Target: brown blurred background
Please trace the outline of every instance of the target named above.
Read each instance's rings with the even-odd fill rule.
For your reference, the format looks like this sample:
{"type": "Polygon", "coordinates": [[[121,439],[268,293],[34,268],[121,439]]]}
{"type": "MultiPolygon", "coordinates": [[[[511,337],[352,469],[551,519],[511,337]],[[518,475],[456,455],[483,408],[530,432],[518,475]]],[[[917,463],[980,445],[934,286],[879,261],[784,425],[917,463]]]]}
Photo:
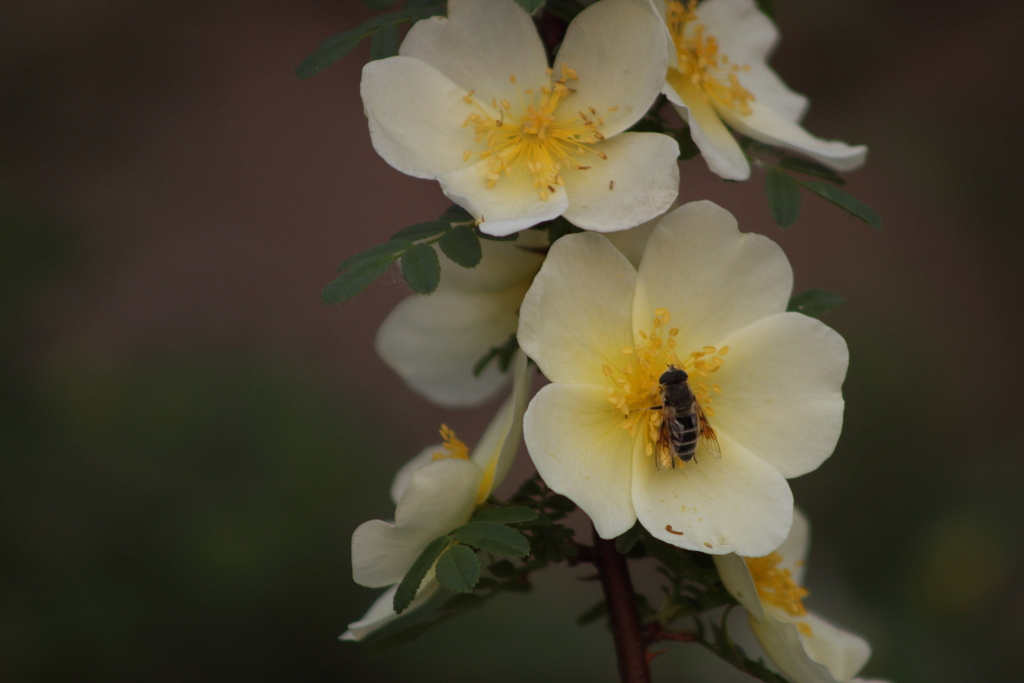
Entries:
{"type": "MultiPolygon", "coordinates": [[[[380,320],[407,292],[397,277],[387,277],[352,302],[325,309],[317,296],[342,259],[447,206],[436,186],[389,169],[371,150],[357,90],[366,46],[310,81],[299,81],[292,70],[320,41],[370,15],[357,0],[147,0],[34,0],[0,5],[0,634],[0,679],[9,681],[108,680],[616,680],[610,638],[603,626],[575,627],[575,617],[599,599],[597,585],[577,581],[580,571],[552,570],[528,596],[509,596],[383,656],[334,640],[377,594],[351,584],[348,541],[363,520],[393,514],[386,491],[395,468],[432,440],[442,419],[472,440],[494,407],[452,415],[420,401],[375,357],[371,343],[380,320]]],[[[851,300],[826,318],[851,344],[846,430],[834,458],[793,486],[814,524],[809,607],[870,638],[876,651],[866,673],[900,682],[1024,681],[1024,598],[1022,386],[1022,135],[1017,100],[1024,85],[1024,6],[1007,0],[984,3],[777,0],[784,41],[772,63],[793,88],[812,97],[809,131],[871,146],[868,168],[851,176],[848,190],[881,212],[887,227],[880,234],[809,195],[798,225],[784,233],[771,224],[760,177],[739,185],[720,182],[698,160],[684,165],[681,200],[713,198],[738,215],[742,227],[777,238],[795,265],[798,291],[817,285],[851,300]]],[[[725,668],[684,646],[655,661],[658,680],[734,680],[725,668]]],[[[525,457],[512,477],[530,471],[525,457]]]]}

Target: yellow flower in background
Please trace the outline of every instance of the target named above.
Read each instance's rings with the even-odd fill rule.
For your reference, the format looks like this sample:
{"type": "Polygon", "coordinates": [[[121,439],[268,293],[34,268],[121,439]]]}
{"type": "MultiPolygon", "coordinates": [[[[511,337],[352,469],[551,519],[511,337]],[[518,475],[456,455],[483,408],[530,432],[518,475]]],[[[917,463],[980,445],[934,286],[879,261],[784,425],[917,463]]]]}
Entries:
{"type": "Polygon", "coordinates": [[[646,221],[667,210],[678,193],[677,143],[663,134],[623,132],[641,118],[659,95],[667,65],[666,34],[644,0],[601,0],[580,13],[569,26],[553,68],[549,68],[544,47],[530,16],[512,0],[449,0],[447,17],[436,17],[414,24],[395,57],[368,63],[363,70],[361,92],[375,150],[393,167],[415,177],[437,179],[444,193],[478,219],[482,232],[503,236],[562,215],[578,227],[604,232],[626,229],[646,221]]]}
{"type": "Polygon", "coordinates": [[[765,651],[781,672],[795,683],[884,683],[854,678],[870,658],[871,648],[864,639],[836,627],[806,610],[802,602],[809,592],[802,585],[809,545],[809,524],[803,512],[794,509],[792,528],[787,538],[774,552],[762,557],[741,557],[733,554],[716,556],[714,560],[725,586],[741,605],[747,609],[752,629],[765,651]]]}
{"type": "MultiPolygon", "coordinates": [[[[390,587],[375,602],[361,619],[350,624],[342,640],[360,640],[398,617],[392,606],[399,583],[428,544],[435,539],[449,533],[469,520],[475,510],[504,479],[518,450],[522,429],[522,418],[528,397],[531,371],[521,353],[514,367],[513,393],[501,407],[472,452],[444,425],[440,431],[445,442],[426,448],[397,473],[391,491],[396,507],[394,522],[371,520],[359,526],[352,536],[353,580],[367,587],[390,587]]],[[[419,607],[433,595],[440,586],[432,569],[421,583],[415,598],[406,611],[419,607]]]]}
{"type": "Polygon", "coordinates": [[[842,385],[849,356],[843,338],[819,321],[786,310],[792,287],[792,270],[780,247],[764,236],[740,233],[733,215],[708,201],[690,203],[665,215],[651,233],[637,269],[604,236],[585,232],[557,240],[523,301],[518,342],[551,382],[533,398],[524,418],[524,437],[538,472],[553,490],[569,497],[590,516],[600,536],[610,538],[627,531],[638,518],[653,536],[679,547],[716,554],[735,552],[750,556],[765,555],[784,541],[791,525],[793,499],[786,479],[815,470],[832,452],[842,427],[842,385]],[[720,458],[701,442],[694,460],[666,470],[658,467],[662,405],[660,378],[671,365],[688,372],[688,384],[717,438],[720,458]]]}
{"type": "Polygon", "coordinates": [[[712,171],[725,179],[744,180],[750,176],[749,164],[741,148],[727,127],[762,142],[797,151],[835,170],[848,171],[858,168],[866,161],[867,148],[813,137],[799,125],[808,107],[807,99],[789,89],[766,63],[778,40],[779,34],[772,20],[758,10],[754,0],[707,0],[699,4],[694,0],[649,0],[662,17],[669,34],[669,66],[663,91],[683,119],[689,123],[691,136],[712,171]]]}

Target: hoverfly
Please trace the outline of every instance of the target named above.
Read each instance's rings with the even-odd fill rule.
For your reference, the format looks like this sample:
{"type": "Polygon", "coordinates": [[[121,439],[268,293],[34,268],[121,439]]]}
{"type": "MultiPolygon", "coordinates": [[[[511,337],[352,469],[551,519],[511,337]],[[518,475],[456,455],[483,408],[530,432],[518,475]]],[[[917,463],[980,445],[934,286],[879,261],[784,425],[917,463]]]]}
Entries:
{"type": "Polygon", "coordinates": [[[684,463],[694,460],[698,442],[704,443],[708,450],[717,458],[721,457],[720,445],[715,434],[688,383],[688,376],[686,372],[671,365],[659,378],[662,401],[660,408],[663,412],[655,454],[657,469],[681,468],[684,463]]]}

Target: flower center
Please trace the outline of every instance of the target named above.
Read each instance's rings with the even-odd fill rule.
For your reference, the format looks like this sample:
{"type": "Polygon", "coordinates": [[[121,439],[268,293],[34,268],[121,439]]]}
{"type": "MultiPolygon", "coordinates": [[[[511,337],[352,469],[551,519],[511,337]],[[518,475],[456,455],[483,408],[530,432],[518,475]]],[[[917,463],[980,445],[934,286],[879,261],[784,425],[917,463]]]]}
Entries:
{"type": "MultiPolygon", "coordinates": [[[[509,176],[521,165],[533,176],[533,185],[542,200],[546,200],[564,183],[562,172],[565,168],[590,169],[578,160],[592,153],[602,160],[608,158],[604,152],[595,149],[594,145],[604,139],[598,128],[604,123],[593,107],[559,118],[559,106],[573,90],[567,84],[578,79],[578,73],[563,64],[560,79],[554,80],[553,69],[548,69],[548,83],[538,89],[519,90],[519,103],[491,100],[490,107],[473,97],[472,90],[463,99],[476,107],[477,112],[470,114],[463,123],[463,127],[474,126],[476,144],[486,146],[482,151],[466,150],[462,158],[467,162],[475,155],[482,159],[490,159],[486,187],[494,187],[503,175],[509,176]]],[[[513,74],[509,79],[514,85],[517,79],[513,74]]]]}
{"type": "Polygon", "coordinates": [[[438,460],[451,458],[465,460],[469,460],[469,450],[465,443],[458,439],[453,431],[446,425],[442,424],[439,432],[443,440],[442,449],[433,453],[432,460],[438,460]]]}
{"type": "MultiPolygon", "coordinates": [[[[807,590],[796,583],[789,569],[777,566],[782,562],[782,557],[776,551],[766,556],[757,558],[744,558],[753,579],[759,596],[763,602],[779,609],[793,616],[805,616],[807,612],[801,601],[809,594],[807,590]]],[[[809,627],[805,632],[810,636],[809,627]]]]}
{"type": "Polygon", "coordinates": [[[607,365],[603,365],[603,373],[614,384],[608,400],[624,415],[623,427],[634,437],[642,433],[646,442],[646,454],[653,455],[656,448],[670,448],[670,444],[658,442],[663,411],[651,409],[662,406],[661,376],[670,364],[685,371],[689,377],[687,382],[706,417],[714,417],[712,393],[721,393],[721,387],[716,384],[709,385],[706,380],[724,364],[723,358],[730,348],[706,346],[681,359],[676,350],[679,329],[668,327],[672,315],[665,308],[659,308],[655,312],[650,332],[638,331],[637,335],[642,341],[636,348],[630,347],[621,350],[626,358],[623,365],[617,368],[607,365]]]}
{"type": "Polygon", "coordinates": [[[685,4],[678,0],[666,0],[667,10],[666,22],[676,49],[679,73],[701,91],[705,102],[712,100],[720,105],[746,115],[752,113],[749,103],[755,100],[754,96],[740,84],[738,73],[750,70],[750,66],[733,64],[725,53],[720,53],[717,39],[711,35],[705,35],[705,26],[695,23],[687,36],[688,26],[699,19],[696,12],[697,0],[690,0],[685,4]]]}

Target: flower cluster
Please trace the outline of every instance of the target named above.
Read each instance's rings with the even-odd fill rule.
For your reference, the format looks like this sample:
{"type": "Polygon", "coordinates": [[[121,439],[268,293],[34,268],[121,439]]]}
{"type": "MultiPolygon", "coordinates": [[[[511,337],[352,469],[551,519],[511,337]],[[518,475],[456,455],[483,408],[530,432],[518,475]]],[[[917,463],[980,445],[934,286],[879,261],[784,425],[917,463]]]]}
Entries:
{"type": "MultiPolygon", "coordinates": [[[[805,612],[801,583],[809,531],[786,480],[815,471],[834,451],[842,426],[848,353],[842,337],[813,316],[814,305],[793,309],[793,271],[781,247],[763,235],[741,232],[732,213],[706,200],[678,205],[680,141],[689,136],[714,174],[740,181],[751,176],[750,140],[807,157],[789,164],[827,179],[863,164],[867,149],[812,137],[798,124],[808,105],[765,64],[779,37],[773,22],[748,0],[598,0],[576,14],[551,53],[534,20],[516,0],[448,0],[445,13],[403,9],[415,21],[395,55],[370,61],[363,69],[361,91],[373,147],[387,163],[405,174],[439,181],[442,192],[456,204],[441,220],[407,228],[387,243],[346,262],[339,290],[351,297],[400,257],[404,277],[417,292],[392,310],[376,336],[379,355],[414,390],[443,407],[472,407],[513,389],[473,450],[442,426],[443,443],[427,448],[397,473],[392,489],[395,521],[371,520],[357,528],[351,542],[355,582],[387,590],[342,638],[358,641],[444,589],[471,593],[481,584],[478,550],[491,554],[492,591],[556,560],[594,561],[601,539],[623,539],[623,554],[641,537],[650,556],[718,568],[698,604],[716,607],[715,588],[747,609],[754,632],[779,670],[797,683],[850,681],[868,658],[868,644],[805,612]],[[505,503],[495,496],[522,439],[539,475],[505,503]],[[571,541],[573,530],[556,522],[575,506],[588,515],[596,534],[593,547],[571,541]],[[660,114],[667,101],[687,127],[673,131],[660,114]],[[534,368],[550,382],[530,397],[534,368]],[[524,557],[520,566],[493,556],[524,557]]],[[[791,181],[842,205],[841,190],[791,181]]]]}

